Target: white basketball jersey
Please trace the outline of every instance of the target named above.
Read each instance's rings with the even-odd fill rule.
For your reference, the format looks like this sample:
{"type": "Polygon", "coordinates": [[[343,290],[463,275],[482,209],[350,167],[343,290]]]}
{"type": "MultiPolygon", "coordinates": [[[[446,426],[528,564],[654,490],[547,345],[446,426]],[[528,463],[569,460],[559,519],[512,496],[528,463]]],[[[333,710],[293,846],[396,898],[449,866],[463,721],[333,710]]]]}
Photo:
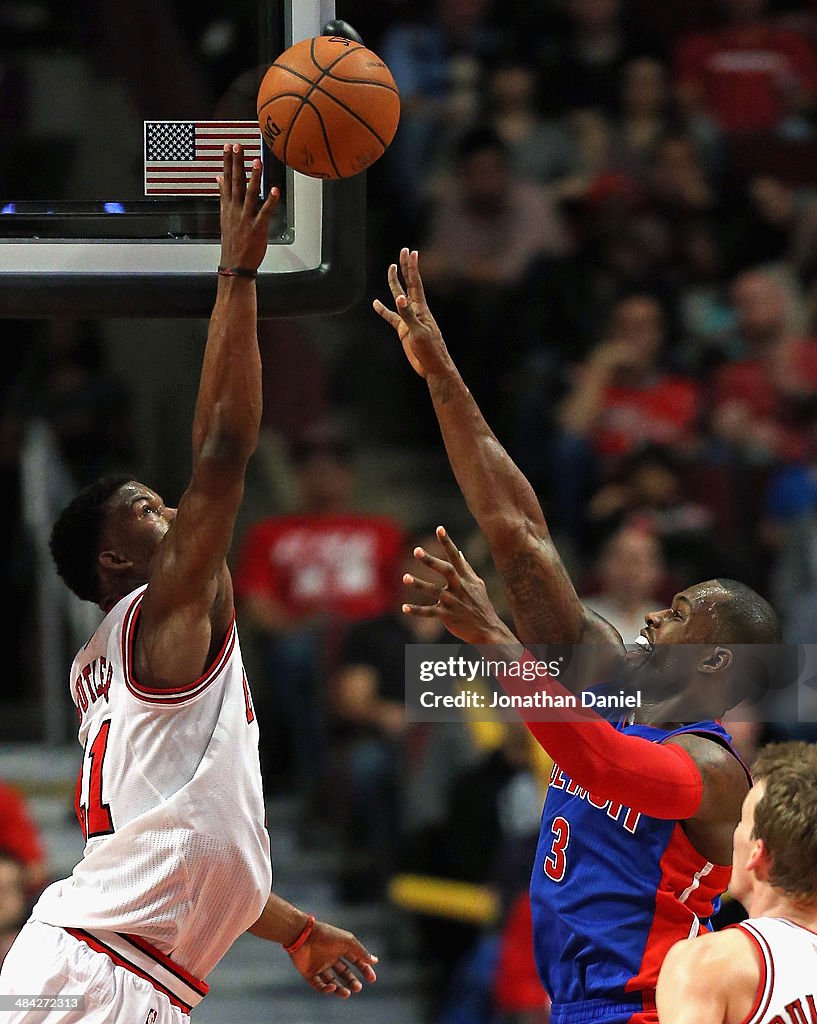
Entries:
{"type": "Polygon", "coordinates": [[[754,1008],[744,1024],[812,1024],[817,1021],[817,933],[784,919],[760,917],[744,921],[737,925],[755,944],[760,958],[761,976],[754,1008]]]}
{"type": "Polygon", "coordinates": [[[133,639],[144,587],[119,601],[72,663],[70,687],[80,721],[78,737],[85,751],[77,789],[77,811],[87,840],[83,857],[70,876],[47,887],[31,915],[46,924],[106,933],[128,933],[150,944],[196,978],[204,978],[234,942],[259,917],[271,890],[271,865],[258,751],[259,732],[241,656],[235,622],[207,674],[179,689],[152,689],[141,685],[132,672],[133,639]]]}

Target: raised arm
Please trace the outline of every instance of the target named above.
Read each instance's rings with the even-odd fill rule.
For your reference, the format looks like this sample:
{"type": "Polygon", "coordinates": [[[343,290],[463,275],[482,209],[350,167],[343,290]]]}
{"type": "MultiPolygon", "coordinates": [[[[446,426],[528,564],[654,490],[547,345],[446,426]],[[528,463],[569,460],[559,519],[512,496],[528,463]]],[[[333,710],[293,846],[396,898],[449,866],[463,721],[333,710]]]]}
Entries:
{"type": "Polygon", "coordinates": [[[174,520],[156,553],[144,599],[134,652],[136,673],[144,684],[165,688],[187,684],[201,675],[227,634],[233,615],[232,586],[226,560],[243,494],[245,467],[256,446],[261,414],[261,367],[256,328],[257,307],[254,275],[266,252],[270,217],[279,197],[275,189],[258,210],[261,164],[254,160],[248,186],[241,146],[225,147],[223,173],[220,177],[221,266],[239,272],[218,278],[216,299],[209,325],[193,425],[193,464],[191,481],[183,495],[174,520]]]}
{"type": "MultiPolygon", "coordinates": [[[[591,708],[570,705],[570,694],[610,677],[597,674],[591,661],[582,658],[557,678],[546,673],[536,673],[539,689],[565,702],[549,710],[545,719],[521,714],[530,733],[570,779],[589,792],[657,818],[682,821],[691,841],[714,863],[728,863],[732,847],[732,836],[748,786],[746,773],[736,758],[718,743],[699,735],[678,735],[661,744],[621,732],[591,708]],[[566,675],[572,676],[572,685],[568,686],[566,675]]],[[[485,585],[442,527],[436,532],[447,558],[437,558],[418,548],[414,554],[439,577],[438,582],[422,581],[406,573],[402,582],[427,596],[424,605],[403,605],[404,614],[439,619],[449,631],[467,643],[491,648],[490,657],[506,664],[519,660],[533,667],[537,659],[523,649],[497,615],[487,595],[485,585]]],[[[531,688],[509,669],[508,674],[497,673],[496,678],[512,696],[524,696],[531,688]]]]}
{"type": "Polygon", "coordinates": [[[413,370],[426,380],[453,472],[472,515],[487,538],[497,570],[503,579],[518,635],[524,643],[576,643],[584,640],[623,647],[620,637],[612,627],[584,609],[553,541],[534,490],[490,429],[456,367],[427,304],[420,275],[418,252],[402,249],[399,266],[406,285],[404,292],[396,264],[389,268],[388,278],[397,311],[391,310],[376,299],[374,310],[396,330],[413,370]]]}

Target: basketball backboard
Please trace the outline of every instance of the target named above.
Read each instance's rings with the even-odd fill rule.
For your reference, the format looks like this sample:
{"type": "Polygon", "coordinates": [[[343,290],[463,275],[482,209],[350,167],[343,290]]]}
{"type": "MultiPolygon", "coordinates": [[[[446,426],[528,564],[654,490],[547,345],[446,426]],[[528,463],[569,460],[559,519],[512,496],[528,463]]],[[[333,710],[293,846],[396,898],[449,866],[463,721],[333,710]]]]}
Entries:
{"type": "MultiPolygon", "coordinates": [[[[0,68],[5,85],[0,100],[0,316],[197,317],[209,315],[214,293],[213,275],[219,260],[218,198],[195,194],[177,178],[167,189],[151,184],[146,164],[154,143],[237,123],[254,131],[257,85],[274,58],[295,41],[315,35],[335,16],[334,0],[251,0],[226,7],[210,2],[83,0],[55,3],[10,3],[0,6],[0,30],[5,36],[0,68]]],[[[339,311],[354,302],[364,287],[365,176],[329,183],[290,172],[263,147],[265,191],[278,184],[283,196],[258,280],[259,314],[266,317],[339,311]]],[[[205,168],[212,183],[216,172],[205,168]]]]}

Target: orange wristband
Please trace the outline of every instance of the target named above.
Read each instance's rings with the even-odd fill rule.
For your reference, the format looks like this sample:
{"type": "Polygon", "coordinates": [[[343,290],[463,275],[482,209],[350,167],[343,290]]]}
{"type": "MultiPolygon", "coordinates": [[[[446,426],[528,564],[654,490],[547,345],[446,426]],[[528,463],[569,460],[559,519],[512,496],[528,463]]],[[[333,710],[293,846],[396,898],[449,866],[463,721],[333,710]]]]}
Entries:
{"type": "Polygon", "coordinates": [[[290,955],[300,949],[306,942],[311,934],[316,922],[315,915],[309,914],[304,928],[294,941],[288,946],[283,947],[285,951],[290,955]]]}

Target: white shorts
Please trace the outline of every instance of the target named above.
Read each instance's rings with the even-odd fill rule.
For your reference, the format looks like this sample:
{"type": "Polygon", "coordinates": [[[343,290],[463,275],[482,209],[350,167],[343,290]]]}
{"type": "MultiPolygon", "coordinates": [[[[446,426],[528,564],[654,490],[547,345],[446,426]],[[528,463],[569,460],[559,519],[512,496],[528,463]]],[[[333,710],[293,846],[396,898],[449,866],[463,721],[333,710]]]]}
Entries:
{"type": "Polygon", "coordinates": [[[96,951],[61,928],[30,920],[21,930],[4,960],[0,974],[0,995],[37,995],[55,997],[84,996],[84,1009],[17,1009],[7,1012],[0,1008],[0,1023],[5,1024],[105,1024],[189,1024],[190,1018],[151,983],[112,961],[105,953],[96,951]]]}

